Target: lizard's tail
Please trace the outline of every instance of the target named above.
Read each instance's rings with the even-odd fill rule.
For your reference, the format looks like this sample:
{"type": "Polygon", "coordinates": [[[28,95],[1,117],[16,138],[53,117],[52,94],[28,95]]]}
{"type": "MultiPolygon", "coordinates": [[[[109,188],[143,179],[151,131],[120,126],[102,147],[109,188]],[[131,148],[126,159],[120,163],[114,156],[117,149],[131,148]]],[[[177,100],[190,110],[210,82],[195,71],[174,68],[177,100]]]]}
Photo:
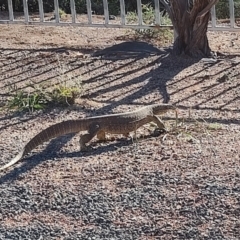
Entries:
{"type": "Polygon", "coordinates": [[[4,166],[0,168],[0,172],[1,171],[11,166],[20,160],[21,160],[24,155],[24,148],[19,154],[8,163],[4,165],[4,166]]]}
{"type": "Polygon", "coordinates": [[[30,152],[39,145],[40,145],[44,142],[48,141],[53,138],[61,136],[66,134],[80,132],[78,131],[84,130],[82,124],[81,124],[84,120],[78,121],[80,120],[68,120],[70,121],[66,121],[59,123],[58,123],[47,128],[39,133],[28,142],[19,154],[8,163],[2,167],[1,166],[0,171],[5,169],[11,166],[20,160],[27,154],[30,152]]]}

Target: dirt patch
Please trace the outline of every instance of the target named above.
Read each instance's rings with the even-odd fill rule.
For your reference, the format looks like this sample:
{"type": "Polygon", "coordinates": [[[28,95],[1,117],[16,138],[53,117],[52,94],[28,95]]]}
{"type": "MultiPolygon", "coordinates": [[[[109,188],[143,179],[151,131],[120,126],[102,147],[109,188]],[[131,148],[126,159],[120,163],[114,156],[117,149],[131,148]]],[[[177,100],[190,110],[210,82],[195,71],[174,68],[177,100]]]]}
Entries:
{"type": "Polygon", "coordinates": [[[91,144],[93,150],[87,154],[78,151],[78,136],[67,135],[40,146],[22,161],[0,175],[0,224],[0,238],[7,239],[25,238],[38,239],[92,239],[157,239],[238,239],[240,234],[240,136],[240,33],[223,33],[209,32],[209,39],[212,50],[219,52],[217,61],[199,60],[172,56],[163,41],[151,40],[147,43],[135,44],[135,51],[119,51],[114,48],[106,49],[130,39],[125,29],[100,29],[49,27],[1,26],[0,47],[0,100],[2,106],[14,93],[16,89],[26,89],[30,82],[51,90],[53,85],[65,80],[59,76],[59,70],[64,75],[82,84],[84,88],[84,96],[78,100],[76,105],[66,109],[58,108],[32,113],[8,113],[3,110],[0,114],[0,136],[1,165],[9,161],[29,139],[41,130],[57,122],[64,120],[109,113],[128,111],[147,104],[162,102],[169,102],[177,105],[179,121],[176,128],[175,114],[170,112],[163,117],[170,132],[157,137],[151,136],[154,126],[148,125],[138,130],[138,135],[145,136],[136,140],[114,136],[111,141],[101,143],[94,139],[91,144]],[[136,46],[141,46],[144,51],[137,51],[136,46]]]}

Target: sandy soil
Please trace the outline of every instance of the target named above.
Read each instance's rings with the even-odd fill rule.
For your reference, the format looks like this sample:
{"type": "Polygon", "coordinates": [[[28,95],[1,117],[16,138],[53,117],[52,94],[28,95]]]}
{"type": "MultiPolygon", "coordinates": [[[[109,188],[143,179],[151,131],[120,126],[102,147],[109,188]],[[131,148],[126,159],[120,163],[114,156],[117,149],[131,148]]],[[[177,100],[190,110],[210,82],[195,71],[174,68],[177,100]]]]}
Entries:
{"type": "Polygon", "coordinates": [[[185,57],[175,57],[170,54],[169,41],[153,39],[131,45],[120,45],[126,41],[131,41],[132,33],[117,29],[99,29],[63,27],[33,27],[0,25],[0,106],[4,106],[17,90],[26,90],[29,83],[51,89],[53,85],[66,81],[77,81],[83,88],[83,96],[77,100],[75,105],[68,108],[58,107],[32,113],[0,112],[0,136],[1,166],[17,154],[24,144],[43,128],[64,120],[132,110],[143,105],[160,102],[168,102],[177,105],[179,120],[176,127],[175,113],[170,112],[163,117],[169,132],[156,137],[152,136],[153,126],[147,125],[139,130],[137,134],[145,137],[134,140],[116,136],[107,142],[101,143],[94,139],[91,143],[93,151],[85,153],[79,152],[78,136],[68,135],[53,140],[39,147],[12,168],[0,173],[0,239],[7,239],[97,239],[239,239],[240,233],[240,90],[240,33],[223,33],[209,32],[209,39],[212,50],[218,52],[218,59],[214,62],[205,59],[196,60],[185,57]]]}

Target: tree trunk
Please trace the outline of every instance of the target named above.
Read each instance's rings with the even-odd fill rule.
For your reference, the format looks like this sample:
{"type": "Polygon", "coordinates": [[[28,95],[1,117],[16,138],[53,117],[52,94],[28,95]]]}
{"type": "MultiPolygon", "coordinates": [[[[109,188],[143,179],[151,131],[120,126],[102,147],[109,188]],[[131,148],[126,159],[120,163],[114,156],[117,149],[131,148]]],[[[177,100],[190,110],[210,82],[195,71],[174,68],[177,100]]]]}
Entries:
{"type": "Polygon", "coordinates": [[[160,0],[163,4],[168,12],[173,24],[174,29],[177,36],[174,43],[174,52],[178,55],[183,53],[195,57],[205,57],[212,56],[212,53],[208,43],[207,32],[208,23],[210,18],[210,11],[213,5],[219,1],[217,0],[169,0],[168,2],[165,0],[160,0]]]}

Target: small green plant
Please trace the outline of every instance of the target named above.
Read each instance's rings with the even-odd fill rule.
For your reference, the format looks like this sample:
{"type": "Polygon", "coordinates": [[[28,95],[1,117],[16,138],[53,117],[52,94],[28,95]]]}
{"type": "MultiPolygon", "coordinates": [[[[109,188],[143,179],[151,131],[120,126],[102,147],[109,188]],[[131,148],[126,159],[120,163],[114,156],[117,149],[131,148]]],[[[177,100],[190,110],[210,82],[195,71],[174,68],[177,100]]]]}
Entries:
{"type": "MultiPolygon", "coordinates": [[[[173,39],[173,33],[168,29],[167,28],[155,27],[155,12],[153,7],[149,4],[142,4],[142,12],[143,24],[149,25],[153,25],[153,28],[149,29],[136,29],[135,32],[138,36],[153,38],[163,38],[167,40],[173,39]]],[[[127,22],[130,24],[134,24],[138,22],[138,17],[136,12],[128,12],[127,17],[127,22]]],[[[170,25],[171,24],[171,20],[166,16],[165,16],[161,18],[162,22],[162,23],[166,25],[170,25]]]]}
{"type": "MultiPolygon", "coordinates": [[[[155,14],[153,7],[149,4],[142,4],[142,13],[143,23],[149,25],[154,24],[155,20],[154,14],[155,14]]],[[[136,23],[138,19],[137,14],[136,12],[128,12],[127,17],[128,24],[129,23],[136,23]]]]}
{"type": "MultiPolygon", "coordinates": [[[[20,111],[27,110],[32,111],[42,109],[46,106],[47,102],[47,100],[44,93],[39,89],[33,89],[36,91],[32,92],[28,91],[29,92],[24,92],[23,90],[19,91],[16,91],[16,92],[10,101],[8,102],[6,107],[9,109],[16,109],[20,111]]],[[[32,87],[30,86],[29,86],[30,88],[32,87]]]]}
{"type": "Polygon", "coordinates": [[[78,88],[75,86],[71,86],[69,87],[65,85],[59,85],[55,87],[51,93],[50,96],[52,100],[52,102],[65,105],[70,105],[74,104],[75,100],[75,99],[80,93],[79,88],[78,88]]]}
{"type": "Polygon", "coordinates": [[[74,104],[75,100],[76,97],[80,95],[81,91],[77,86],[69,86],[60,84],[56,86],[55,86],[52,91],[46,91],[46,88],[43,87],[39,88],[41,87],[36,88],[34,85],[28,86],[28,91],[24,91],[22,90],[18,91],[16,90],[14,95],[13,96],[8,102],[5,108],[9,110],[24,111],[33,111],[43,109],[50,105],[59,105],[66,106],[74,104]]]}
{"type": "Polygon", "coordinates": [[[81,95],[83,90],[82,83],[80,77],[71,75],[69,72],[71,72],[69,68],[65,65],[61,63],[59,59],[58,60],[58,65],[59,65],[57,69],[58,80],[59,84],[55,86],[51,94],[51,97],[52,101],[57,103],[70,105],[74,103],[76,97],[80,96],[81,95]]]}
{"type": "Polygon", "coordinates": [[[137,23],[138,19],[137,14],[136,12],[128,12],[126,17],[127,21],[128,24],[132,24],[137,23]]]}
{"type": "Polygon", "coordinates": [[[59,17],[61,18],[66,15],[65,11],[63,9],[59,8],[59,17]]]}
{"type": "Polygon", "coordinates": [[[52,87],[48,85],[38,85],[34,83],[28,84],[25,90],[18,90],[15,85],[9,89],[9,92],[12,92],[13,94],[12,98],[9,100],[4,108],[11,110],[13,109],[17,111],[32,111],[42,109],[52,105],[56,105],[67,106],[75,104],[75,99],[81,95],[83,91],[82,82],[79,76],[73,76],[70,70],[65,65],[61,64],[60,60],[58,59],[59,66],[56,70],[57,79],[57,83],[52,87]]]}

